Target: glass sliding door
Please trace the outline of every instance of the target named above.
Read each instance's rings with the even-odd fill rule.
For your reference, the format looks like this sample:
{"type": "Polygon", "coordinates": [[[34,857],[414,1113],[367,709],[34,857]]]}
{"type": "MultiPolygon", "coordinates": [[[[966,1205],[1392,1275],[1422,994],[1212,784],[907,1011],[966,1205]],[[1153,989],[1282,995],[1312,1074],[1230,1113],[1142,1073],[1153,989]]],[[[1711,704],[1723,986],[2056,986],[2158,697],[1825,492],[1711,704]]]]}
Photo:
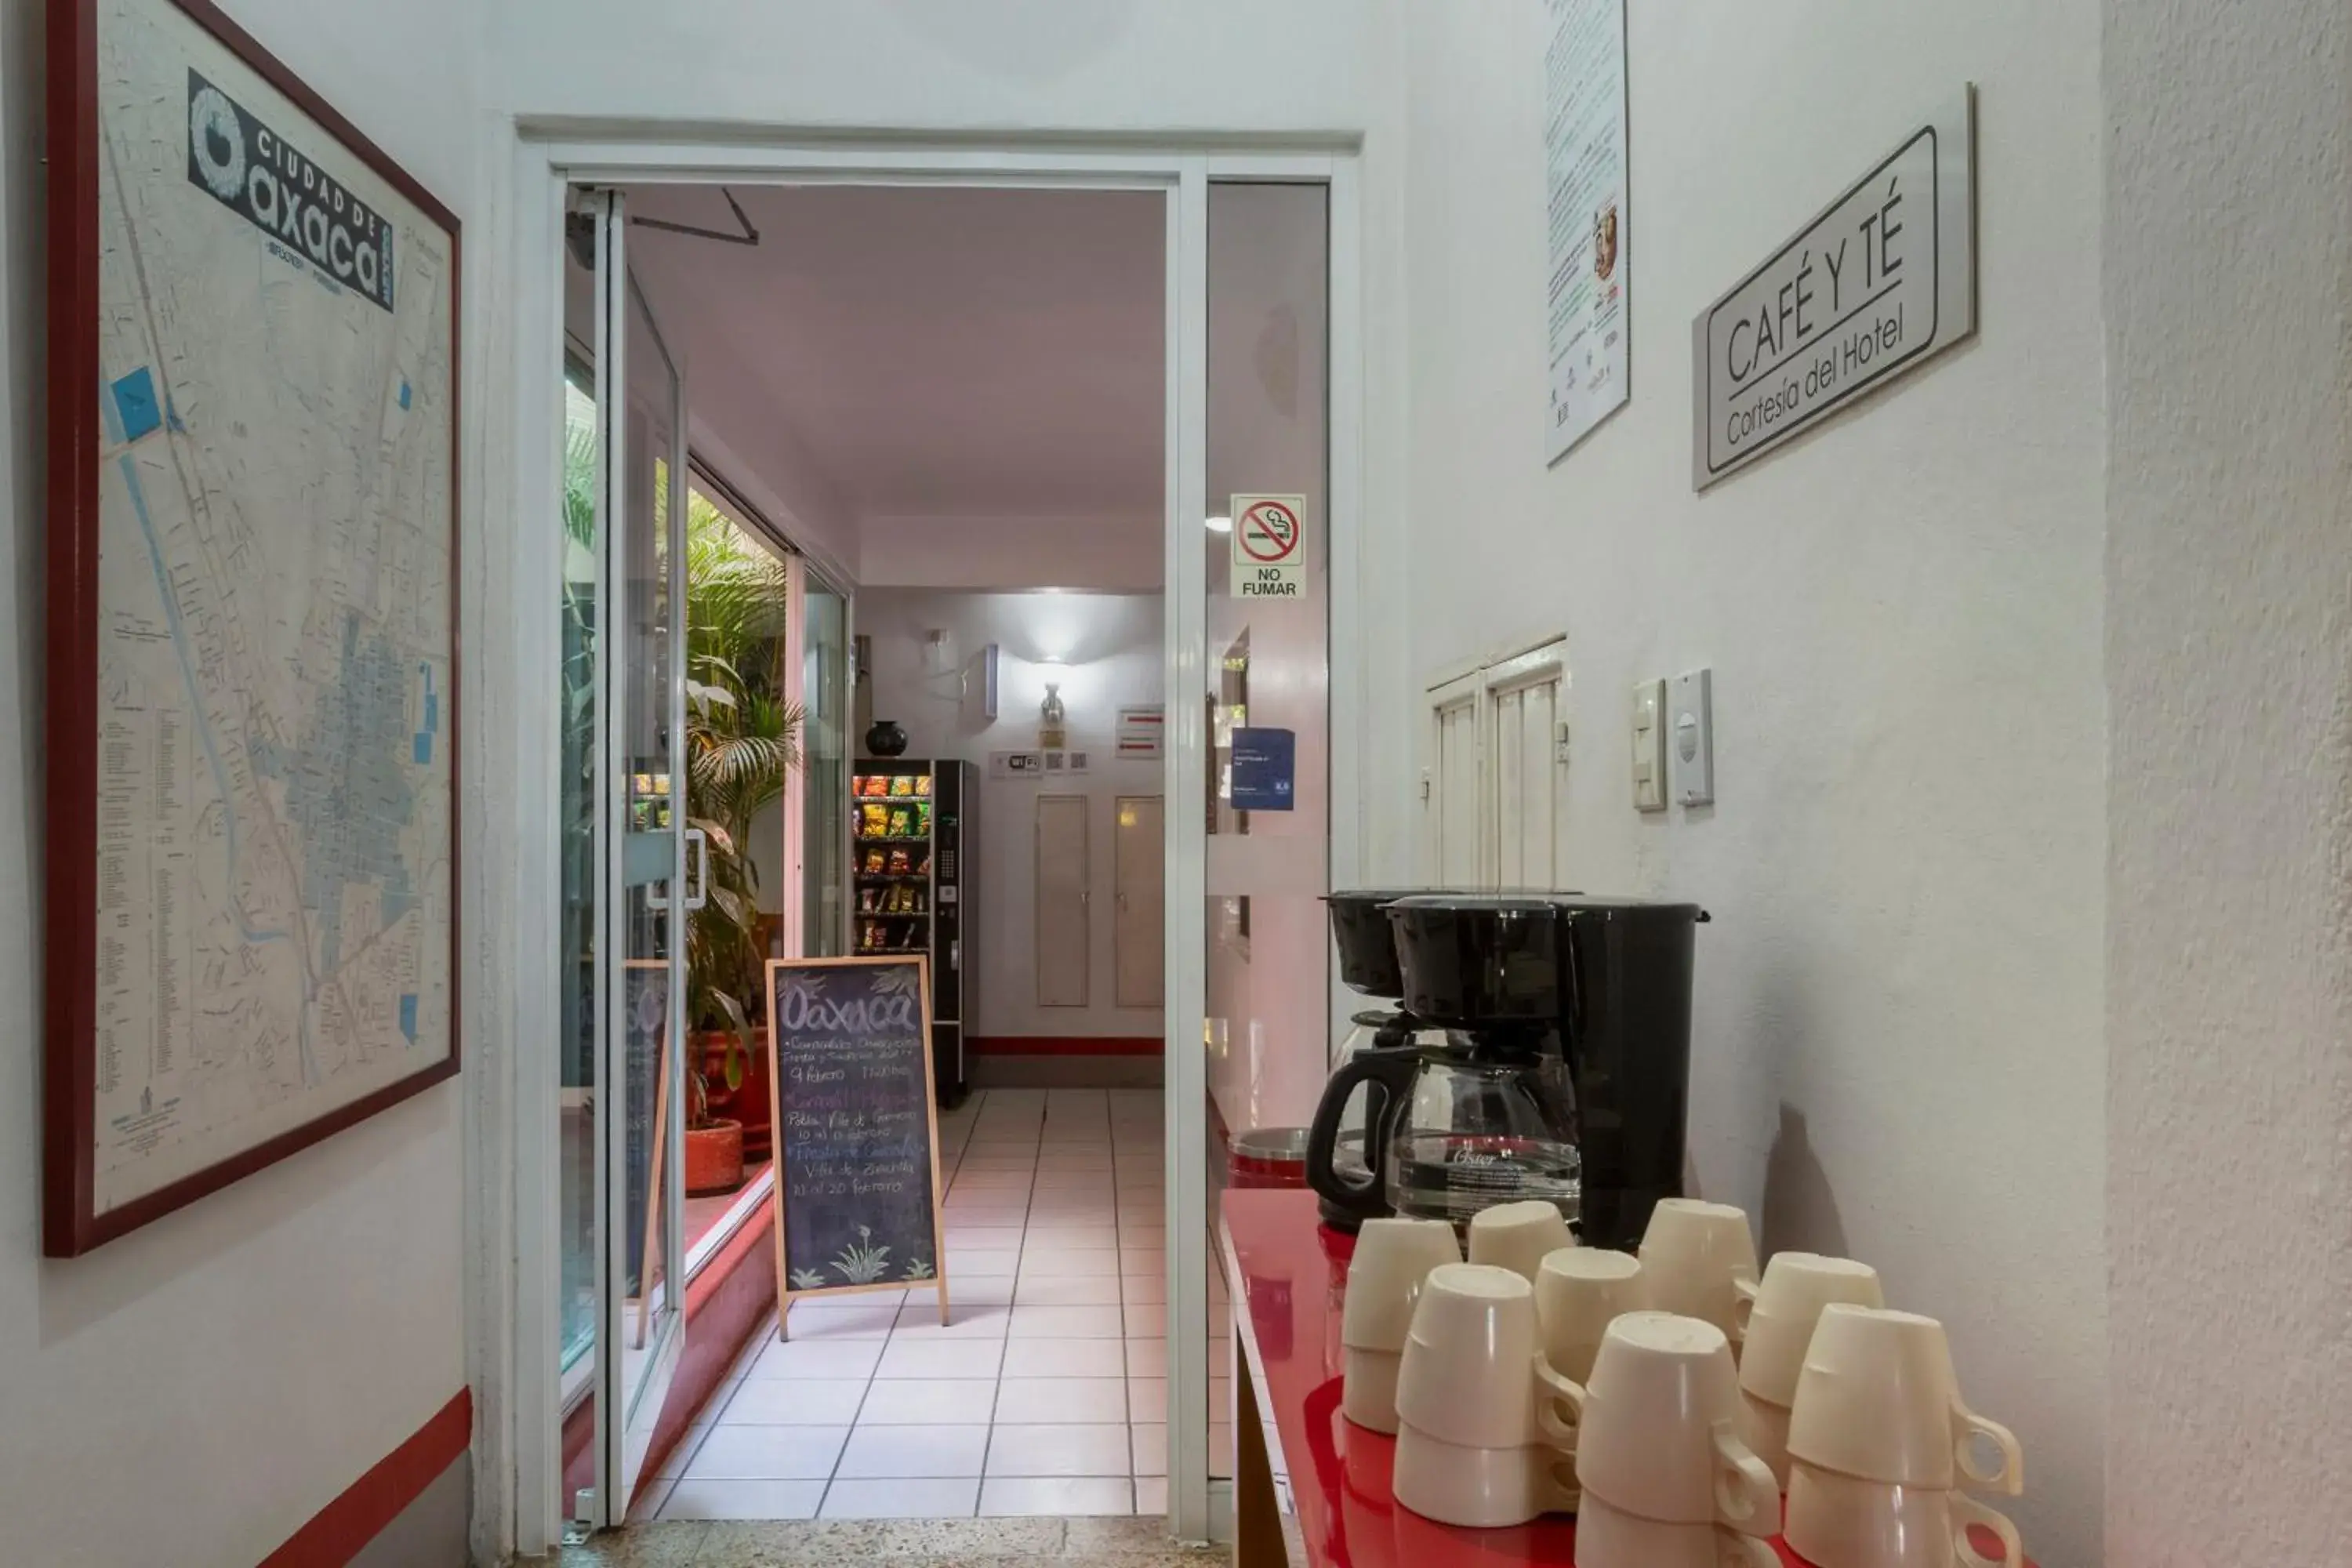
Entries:
{"type": "MultiPolygon", "coordinates": [[[[599,1288],[596,1213],[595,1039],[598,1014],[595,963],[598,898],[598,723],[600,719],[598,498],[602,442],[593,373],[583,357],[566,364],[562,505],[563,528],[560,860],[562,875],[559,1184],[559,1386],[564,1412],[592,1394],[595,1371],[599,1288]]],[[[572,1510],[568,1494],[561,1500],[565,1516],[572,1510]]]]}
{"type": "Polygon", "coordinates": [[[1322,895],[1328,890],[1331,838],[1329,599],[1329,185],[1212,179],[1205,194],[1204,491],[1180,549],[1198,552],[1197,685],[1183,694],[1202,725],[1201,771],[1184,784],[1202,835],[1201,902],[1180,916],[1201,932],[1202,1103],[1198,1107],[1206,1146],[1200,1192],[1207,1261],[1201,1295],[1169,1315],[1171,1359],[1190,1363],[1171,1384],[1171,1446],[1205,1441],[1171,1476],[1209,1476],[1213,1520],[1235,1464],[1233,1312],[1246,1282],[1226,1279],[1217,1230],[1232,1143],[1253,1132],[1308,1126],[1329,1070],[1328,943],[1322,895]],[[1202,1336],[1179,1354],[1177,1336],[1202,1336]]]}
{"type": "Polygon", "coordinates": [[[567,1473],[569,1511],[592,1527],[622,1522],[683,1342],[680,1243],[683,1184],[685,921],[692,900],[684,805],[684,636],[687,489],[684,381],[643,295],[627,271],[621,196],[602,191],[583,198],[593,232],[593,332],[591,389],[569,391],[567,444],[567,572],[564,896],[566,948],[565,1348],[567,1373],[594,1404],[593,1466],[567,1473]]]}

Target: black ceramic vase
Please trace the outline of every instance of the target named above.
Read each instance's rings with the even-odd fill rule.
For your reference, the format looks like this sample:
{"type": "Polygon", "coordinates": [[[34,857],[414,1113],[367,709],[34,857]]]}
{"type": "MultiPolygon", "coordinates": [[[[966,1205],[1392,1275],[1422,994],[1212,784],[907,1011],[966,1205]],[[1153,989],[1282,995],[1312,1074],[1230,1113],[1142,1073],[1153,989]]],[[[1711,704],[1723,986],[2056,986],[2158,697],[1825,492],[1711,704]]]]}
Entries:
{"type": "Polygon", "coordinates": [[[901,725],[895,721],[878,720],[866,732],[865,742],[868,754],[880,758],[895,758],[903,754],[908,746],[908,737],[901,725]]]}

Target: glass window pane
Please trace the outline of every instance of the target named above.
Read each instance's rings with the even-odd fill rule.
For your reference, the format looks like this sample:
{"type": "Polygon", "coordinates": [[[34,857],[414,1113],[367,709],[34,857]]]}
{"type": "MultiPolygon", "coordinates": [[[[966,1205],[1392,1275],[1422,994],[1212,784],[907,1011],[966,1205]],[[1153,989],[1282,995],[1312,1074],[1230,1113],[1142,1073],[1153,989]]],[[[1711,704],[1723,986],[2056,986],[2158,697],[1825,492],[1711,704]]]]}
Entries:
{"type": "Polygon", "coordinates": [[[599,453],[596,409],[584,366],[572,365],[566,379],[562,525],[565,535],[562,583],[561,830],[562,974],[560,1103],[560,1371],[567,1395],[592,1373],[597,1300],[593,1206],[596,1137],[593,1101],[595,997],[593,949],[598,892],[594,826],[598,703],[596,654],[596,488],[599,453]]]}
{"type": "MultiPolygon", "coordinates": [[[[1207,493],[1213,516],[1201,539],[1208,558],[1204,664],[1211,765],[1200,802],[1207,825],[1204,865],[1208,1123],[1229,1142],[1249,1132],[1308,1125],[1328,1071],[1328,942],[1321,895],[1328,889],[1328,189],[1320,184],[1214,183],[1208,205],[1207,493]]],[[[1238,1283],[1223,1280],[1213,1232],[1227,1167],[1221,1146],[1210,1159],[1210,1473],[1232,1474],[1229,1303],[1238,1283]]]]}

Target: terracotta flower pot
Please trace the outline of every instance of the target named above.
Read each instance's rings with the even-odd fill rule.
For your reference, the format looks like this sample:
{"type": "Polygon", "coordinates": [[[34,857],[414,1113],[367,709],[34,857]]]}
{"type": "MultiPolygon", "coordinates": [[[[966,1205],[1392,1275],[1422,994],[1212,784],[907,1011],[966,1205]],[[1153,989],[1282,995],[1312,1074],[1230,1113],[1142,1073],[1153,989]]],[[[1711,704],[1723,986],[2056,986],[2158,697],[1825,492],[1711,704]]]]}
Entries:
{"type": "Polygon", "coordinates": [[[701,1067],[711,1116],[731,1119],[742,1124],[745,1159],[753,1162],[769,1157],[772,1142],[766,1028],[759,1027],[744,1055],[742,1084],[732,1091],[725,1087],[725,1064],[729,1036],[716,1031],[700,1034],[701,1067]]]}
{"type": "Polygon", "coordinates": [[[689,1196],[734,1191],[743,1181],[743,1131],[740,1122],[721,1119],[706,1127],[687,1129],[684,1146],[685,1190],[689,1196]]]}

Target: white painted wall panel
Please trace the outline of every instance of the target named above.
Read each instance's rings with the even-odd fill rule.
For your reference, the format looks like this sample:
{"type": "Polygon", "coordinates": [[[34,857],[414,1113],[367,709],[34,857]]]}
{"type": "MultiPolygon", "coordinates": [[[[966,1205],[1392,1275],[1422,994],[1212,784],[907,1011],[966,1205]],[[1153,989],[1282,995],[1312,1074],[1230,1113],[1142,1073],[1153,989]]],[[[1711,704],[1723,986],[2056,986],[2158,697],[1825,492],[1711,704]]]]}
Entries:
{"type": "Polygon", "coordinates": [[[2052,1568],[2100,1562],[2106,1299],[2104,801],[2101,5],[2093,0],[2009,0],[1630,7],[1632,402],[1556,468],[1544,465],[1543,4],[1495,4],[1407,7],[1410,630],[1415,672],[1477,658],[1514,627],[1565,627],[1575,653],[1562,880],[1595,891],[1696,899],[1717,917],[1699,932],[1690,1157],[1701,1189],[1757,1212],[1767,1245],[1851,1251],[1882,1267],[1896,1300],[1949,1319],[1971,1402],[2018,1429],[2032,1459],[2032,1494],[2017,1505],[2030,1548],[2052,1568]],[[1691,487],[1690,320],[1889,148],[1912,120],[1970,79],[1980,85],[1980,336],[1702,498],[1691,487]],[[1713,667],[1718,805],[1637,815],[1625,755],[1633,681],[1713,667]]]}
{"type": "Polygon", "coordinates": [[[1034,914],[1034,1004],[1041,1008],[1086,1008],[1091,990],[1091,946],[1089,802],[1084,795],[1044,795],[1036,799],[1034,819],[1036,888],[1034,914]]]}
{"type": "Polygon", "coordinates": [[[2105,671],[2110,711],[2106,791],[2109,1351],[2108,1561],[2154,1568],[2194,1568],[2221,1557],[2269,1568],[2335,1568],[2352,1556],[2352,1492],[2335,1472],[2352,1418],[2352,13],[2337,0],[2293,0],[2252,8],[2107,0],[2104,76],[2108,136],[2105,284],[2109,409],[2105,671]]]}
{"type": "Polygon", "coordinates": [[[1488,875],[1486,826],[1488,819],[1477,678],[1474,676],[1450,684],[1430,697],[1427,720],[1433,756],[1427,772],[1432,792],[1424,804],[1425,837],[1424,877],[1433,886],[1465,889],[1482,885],[1488,875]]]}

